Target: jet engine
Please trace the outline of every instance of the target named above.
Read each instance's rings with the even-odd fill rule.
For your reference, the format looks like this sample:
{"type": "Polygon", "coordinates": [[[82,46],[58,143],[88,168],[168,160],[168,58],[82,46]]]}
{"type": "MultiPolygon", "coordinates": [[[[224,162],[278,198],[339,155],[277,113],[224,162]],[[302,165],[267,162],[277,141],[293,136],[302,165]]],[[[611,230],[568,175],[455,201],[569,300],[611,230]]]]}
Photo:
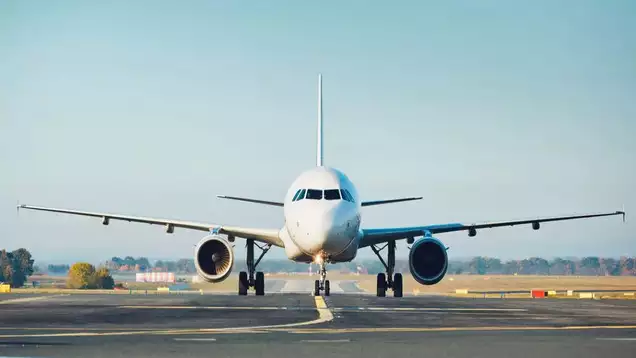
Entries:
{"type": "Polygon", "coordinates": [[[234,259],[234,255],[233,250],[230,244],[224,237],[216,235],[205,236],[196,246],[194,261],[196,269],[200,277],[209,282],[220,282],[228,277],[232,270],[234,259]]]}
{"type": "Polygon", "coordinates": [[[438,240],[434,238],[425,238],[415,242],[410,251],[409,256],[409,265],[410,271],[414,279],[419,283],[425,285],[432,285],[437,283],[442,280],[446,273],[448,268],[448,259],[445,246],[438,240]]]}

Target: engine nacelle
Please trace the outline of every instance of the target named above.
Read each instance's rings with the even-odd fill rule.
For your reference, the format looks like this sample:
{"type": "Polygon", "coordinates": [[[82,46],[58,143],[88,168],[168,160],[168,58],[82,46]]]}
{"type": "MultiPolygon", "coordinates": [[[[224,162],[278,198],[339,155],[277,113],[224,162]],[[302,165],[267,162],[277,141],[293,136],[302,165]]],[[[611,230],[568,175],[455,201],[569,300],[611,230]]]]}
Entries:
{"type": "Polygon", "coordinates": [[[234,255],[232,247],[224,237],[216,235],[205,236],[196,246],[194,260],[195,265],[198,275],[208,282],[218,282],[222,281],[228,277],[232,270],[234,261],[234,255]]]}
{"type": "Polygon", "coordinates": [[[446,273],[448,268],[448,259],[445,246],[438,240],[434,238],[425,238],[415,242],[409,253],[409,269],[414,279],[419,283],[425,285],[432,285],[437,283],[442,280],[446,273]]]}

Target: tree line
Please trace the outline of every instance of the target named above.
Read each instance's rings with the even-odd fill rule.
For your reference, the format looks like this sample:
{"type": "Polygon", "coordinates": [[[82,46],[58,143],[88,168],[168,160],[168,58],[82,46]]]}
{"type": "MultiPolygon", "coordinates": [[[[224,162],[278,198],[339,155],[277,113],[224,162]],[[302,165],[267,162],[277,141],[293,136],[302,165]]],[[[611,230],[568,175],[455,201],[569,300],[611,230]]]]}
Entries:
{"type": "MultiPolygon", "coordinates": [[[[517,260],[503,260],[496,258],[480,256],[465,260],[450,260],[448,274],[472,274],[483,275],[487,274],[530,275],[577,275],[592,276],[596,275],[619,276],[636,276],[636,257],[606,258],[591,256],[580,258],[561,258],[547,259],[539,257],[533,257],[517,260]]],[[[127,256],[123,259],[114,257],[106,262],[105,267],[111,271],[128,271],[145,272],[149,271],[166,272],[173,272],[183,274],[194,274],[196,271],[193,259],[163,260],[156,261],[153,266],[146,257],[135,258],[127,256]]],[[[328,269],[333,272],[373,274],[384,272],[384,266],[376,259],[367,259],[344,263],[330,264],[328,269]]],[[[265,259],[258,266],[259,271],[270,272],[309,272],[309,265],[288,260],[269,260],[265,259]]],[[[409,272],[408,260],[396,260],[396,272],[409,272]]],[[[245,260],[236,260],[234,271],[246,271],[245,260]]],[[[68,265],[55,265],[58,269],[68,271],[68,265]]],[[[317,265],[312,265],[313,272],[317,271],[317,265]]]]}
{"type": "Polygon", "coordinates": [[[29,251],[23,248],[10,252],[4,249],[0,251],[0,282],[9,284],[15,288],[23,286],[29,276],[33,275],[34,269],[34,261],[29,251]]]}
{"type": "Polygon", "coordinates": [[[109,270],[118,271],[129,271],[144,272],[152,268],[152,266],[149,261],[146,257],[141,257],[135,258],[131,256],[127,256],[123,258],[117,257],[112,257],[110,260],[106,261],[105,265],[109,270]]]}
{"type": "Polygon", "coordinates": [[[66,273],[69,271],[70,267],[68,264],[49,264],[47,267],[47,271],[51,273],[66,273]]]}
{"type": "Polygon", "coordinates": [[[591,256],[578,259],[556,258],[548,260],[538,257],[533,257],[521,260],[509,260],[504,262],[497,258],[481,257],[475,257],[467,262],[454,262],[449,267],[449,272],[458,274],[465,273],[482,275],[489,274],[546,275],[567,275],[594,276],[636,276],[636,258],[632,257],[610,258],[605,258],[591,256]]]}

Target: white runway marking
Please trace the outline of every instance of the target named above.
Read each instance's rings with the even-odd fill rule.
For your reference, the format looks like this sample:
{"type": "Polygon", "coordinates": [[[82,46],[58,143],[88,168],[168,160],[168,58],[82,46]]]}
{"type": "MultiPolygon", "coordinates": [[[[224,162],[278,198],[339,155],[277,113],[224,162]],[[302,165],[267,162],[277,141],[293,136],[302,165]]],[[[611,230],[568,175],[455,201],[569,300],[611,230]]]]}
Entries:
{"type": "MultiPolygon", "coordinates": [[[[313,292],[314,286],[314,280],[298,279],[293,279],[289,280],[285,280],[284,285],[279,292],[286,293],[304,293],[313,292]]],[[[330,281],[330,293],[345,293],[349,292],[342,288],[341,281],[330,281]]]]}
{"type": "Polygon", "coordinates": [[[357,310],[361,311],[382,312],[397,312],[402,311],[406,312],[419,311],[429,311],[452,312],[527,312],[527,309],[510,309],[500,308],[502,309],[494,308],[446,308],[424,307],[393,307],[395,308],[387,307],[352,307],[348,308],[342,307],[336,307],[331,309],[334,311],[353,311],[357,310]]]}
{"type": "Polygon", "coordinates": [[[11,299],[0,301],[0,305],[5,304],[12,304],[28,302],[50,299],[58,297],[67,296],[69,295],[67,294],[62,294],[64,295],[44,296],[29,297],[23,298],[11,299]]]}
{"type": "MultiPolygon", "coordinates": [[[[243,306],[170,306],[136,305],[128,305],[124,306],[118,306],[118,308],[123,309],[146,309],[185,310],[287,310],[287,307],[273,307],[243,306]]],[[[306,310],[313,310],[313,308],[307,306],[306,310]]]]}
{"type": "Polygon", "coordinates": [[[301,342],[306,343],[346,343],[351,341],[348,339],[335,339],[333,340],[301,340],[301,342]]]}
{"type": "Polygon", "coordinates": [[[597,340],[614,341],[636,341],[636,338],[596,338],[597,340]]]}
{"type": "Polygon", "coordinates": [[[177,341],[208,341],[213,342],[217,340],[214,338],[175,338],[172,340],[177,341]]]}

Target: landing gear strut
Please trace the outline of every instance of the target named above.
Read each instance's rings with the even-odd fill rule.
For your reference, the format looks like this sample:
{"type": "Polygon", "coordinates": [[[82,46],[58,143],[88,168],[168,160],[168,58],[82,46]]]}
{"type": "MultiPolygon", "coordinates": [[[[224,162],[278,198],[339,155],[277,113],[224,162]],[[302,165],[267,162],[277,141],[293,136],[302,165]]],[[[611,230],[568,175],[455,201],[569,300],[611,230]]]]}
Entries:
{"type": "Polygon", "coordinates": [[[320,263],[320,268],[319,272],[320,274],[320,278],[319,280],[315,280],[314,291],[314,296],[318,296],[320,295],[320,291],[324,291],[324,296],[329,296],[330,294],[330,281],[326,279],[326,264],[324,260],[323,259],[320,263]]]}
{"type": "Polygon", "coordinates": [[[377,297],[385,297],[387,289],[392,289],[394,297],[403,297],[403,278],[401,273],[394,273],[395,267],[395,257],[396,243],[394,240],[389,242],[381,248],[377,248],[376,245],[372,245],[371,248],[386,269],[386,273],[379,273],[377,276],[377,297]],[[383,249],[387,249],[387,261],[385,262],[380,253],[383,249]]]}
{"type": "Polygon", "coordinates": [[[246,261],[248,272],[242,271],[239,273],[238,292],[239,295],[247,295],[248,288],[253,287],[257,296],[261,296],[264,295],[264,276],[263,272],[256,272],[256,268],[261,260],[271,247],[271,245],[265,245],[261,246],[255,243],[253,239],[246,239],[247,255],[246,261]],[[258,247],[262,252],[256,261],[254,261],[254,246],[258,247]]]}

